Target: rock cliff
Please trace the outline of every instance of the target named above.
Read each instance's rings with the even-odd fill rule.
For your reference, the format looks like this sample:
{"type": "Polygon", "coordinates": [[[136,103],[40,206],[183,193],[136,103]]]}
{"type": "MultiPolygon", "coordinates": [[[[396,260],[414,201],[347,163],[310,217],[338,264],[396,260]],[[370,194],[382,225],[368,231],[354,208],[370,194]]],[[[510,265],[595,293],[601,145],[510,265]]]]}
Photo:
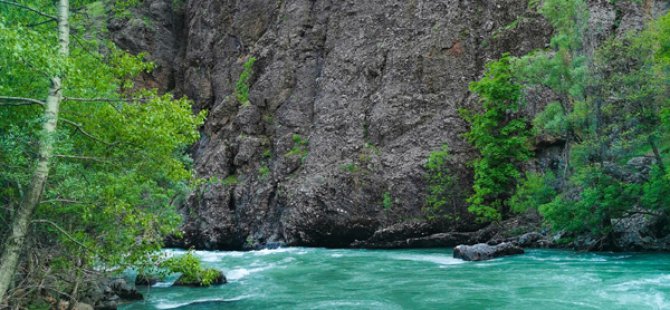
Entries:
{"type": "MultiPolygon", "coordinates": [[[[457,109],[476,105],[467,85],[481,75],[485,62],[507,52],[518,55],[546,46],[553,29],[523,0],[368,0],[144,0],[135,17],[114,19],[108,25],[116,42],[133,52],[148,51],[159,68],[141,82],[190,97],[198,108],[210,111],[199,142],[193,148],[194,166],[199,176],[210,180],[193,193],[183,208],[185,237],[176,244],[212,249],[238,249],[271,242],[284,242],[291,245],[343,247],[381,235],[374,232],[390,227],[402,227],[389,238],[412,238],[445,231],[465,231],[477,228],[462,204],[457,208],[462,216],[461,224],[426,223],[422,214],[426,192],[424,165],[429,153],[447,144],[452,155],[450,165],[465,189],[472,179],[466,164],[475,154],[462,137],[467,128],[457,109]],[[251,71],[249,104],[240,104],[234,95],[237,81],[249,56],[258,59],[251,71]],[[386,195],[391,203],[382,203],[386,195]]],[[[662,4],[653,1],[631,2],[589,1],[591,12],[588,46],[592,49],[605,38],[642,25],[643,20],[658,10],[662,4]]],[[[560,141],[539,141],[537,166],[547,164],[560,149],[560,141]]],[[[536,113],[549,99],[539,94],[528,105],[528,114],[536,113]]]]}

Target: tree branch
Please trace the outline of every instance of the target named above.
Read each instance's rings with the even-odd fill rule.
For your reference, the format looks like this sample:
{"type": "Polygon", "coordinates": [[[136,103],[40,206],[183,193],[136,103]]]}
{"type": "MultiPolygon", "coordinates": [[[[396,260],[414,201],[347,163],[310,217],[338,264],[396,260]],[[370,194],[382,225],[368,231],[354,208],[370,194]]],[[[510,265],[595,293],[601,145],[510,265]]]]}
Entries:
{"type": "Polygon", "coordinates": [[[56,20],[49,19],[42,21],[27,25],[26,27],[32,28],[46,24],[53,22],[56,22],[56,20]]]}
{"type": "Polygon", "coordinates": [[[44,200],[40,202],[40,204],[57,203],[66,203],[73,204],[86,205],[91,203],[88,203],[84,202],[68,199],[52,199],[48,200],[44,200]]]}
{"type": "Polygon", "coordinates": [[[84,156],[68,155],[64,155],[56,154],[58,155],[53,155],[53,157],[69,159],[75,159],[86,160],[102,162],[106,162],[106,160],[102,158],[96,157],[84,156]]]}
{"type": "Polygon", "coordinates": [[[4,104],[0,104],[0,106],[5,105],[14,106],[35,105],[39,105],[43,106],[46,104],[43,101],[31,98],[22,97],[4,96],[0,96],[0,101],[4,101],[9,103],[4,104]]]}
{"type": "Polygon", "coordinates": [[[83,135],[88,137],[95,141],[102,143],[109,146],[113,146],[115,144],[109,143],[99,138],[94,136],[83,129],[81,124],[76,123],[67,119],[61,117],[60,120],[69,125],[73,126],[78,131],[83,134],[83,135]]]}
{"type": "Polygon", "coordinates": [[[41,11],[25,5],[18,3],[10,1],[4,0],[0,0],[0,3],[3,3],[17,7],[33,12],[44,17],[51,18],[49,19],[57,20],[57,18],[56,17],[45,13],[41,11]]]}
{"type": "Polygon", "coordinates": [[[55,223],[51,221],[42,219],[37,219],[30,222],[35,223],[43,223],[52,225],[55,228],[63,234],[71,241],[88,251],[93,252],[91,253],[97,254],[97,252],[93,250],[92,250],[85,245],[80,242],[70,235],[70,234],[55,223]]]}
{"type": "Polygon", "coordinates": [[[91,102],[124,102],[126,103],[141,102],[143,103],[153,99],[155,99],[155,97],[142,98],[130,99],[108,98],[84,98],[70,97],[66,97],[62,99],[65,101],[70,101],[91,102]]]}

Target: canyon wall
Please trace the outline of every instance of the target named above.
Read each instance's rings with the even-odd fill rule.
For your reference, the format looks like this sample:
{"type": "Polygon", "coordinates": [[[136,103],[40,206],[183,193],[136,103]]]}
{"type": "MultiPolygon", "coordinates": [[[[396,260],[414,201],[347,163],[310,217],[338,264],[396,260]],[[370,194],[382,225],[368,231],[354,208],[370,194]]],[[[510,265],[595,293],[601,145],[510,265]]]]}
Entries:
{"type": "MultiPolygon", "coordinates": [[[[133,52],[148,51],[159,68],[139,82],[193,98],[197,108],[210,111],[199,142],[192,148],[196,174],[208,180],[189,197],[182,208],[185,219],[183,240],[172,240],[178,245],[212,249],[242,249],[273,242],[310,246],[343,247],[372,238],[375,232],[392,226],[391,238],[404,238],[446,231],[466,231],[478,228],[462,200],[453,207],[461,220],[457,223],[427,222],[422,212],[426,198],[425,164],[429,154],[446,144],[451,154],[450,167],[465,198],[472,176],[467,164],[476,154],[461,135],[468,129],[457,110],[477,106],[477,101],[468,90],[468,83],[481,77],[485,62],[507,52],[517,56],[547,46],[552,33],[550,25],[523,0],[365,0],[145,0],[132,17],[112,19],[109,27],[116,43],[133,52]],[[244,105],[236,100],[235,89],[244,64],[251,56],[257,59],[251,73],[249,103],[244,105]]],[[[607,37],[637,28],[665,4],[661,2],[599,1],[589,1],[591,12],[586,46],[591,50],[607,37]]],[[[538,141],[538,165],[560,151],[560,144],[550,141],[538,141]]],[[[539,93],[528,102],[527,110],[532,116],[550,99],[539,93]]]]}

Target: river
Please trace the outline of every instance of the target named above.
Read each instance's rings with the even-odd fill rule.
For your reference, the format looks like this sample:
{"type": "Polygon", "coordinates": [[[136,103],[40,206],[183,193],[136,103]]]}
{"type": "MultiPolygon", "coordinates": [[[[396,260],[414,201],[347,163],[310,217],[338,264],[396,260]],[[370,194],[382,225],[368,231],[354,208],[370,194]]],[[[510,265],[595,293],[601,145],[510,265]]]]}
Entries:
{"type": "Polygon", "coordinates": [[[409,250],[335,250],[311,248],[284,248],[247,252],[221,252],[199,251],[195,252],[206,264],[223,270],[230,282],[226,285],[207,288],[169,287],[174,276],[143,291],[146,301],[126,305],[120,308],[125,310],[148,309],[485,309],[609,309],[670,309],[670,254],[607,253],[601,254],[551,250],[529,250],[523,255],[506,257],[484,262],[466,262],[453,258],[450,249],[409,250]]]}

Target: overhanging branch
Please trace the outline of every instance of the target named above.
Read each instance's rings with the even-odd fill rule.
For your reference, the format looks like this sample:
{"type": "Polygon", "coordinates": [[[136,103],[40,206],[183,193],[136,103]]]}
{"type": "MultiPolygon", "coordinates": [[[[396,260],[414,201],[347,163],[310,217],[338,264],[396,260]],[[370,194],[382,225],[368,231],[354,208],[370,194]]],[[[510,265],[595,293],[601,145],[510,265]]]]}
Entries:
{"type": "Polygon", "coordinates": [[[60,120],[65,123],[74,127],[78,131],[85,136],[97,142],[99,142],[109,146],[113,146],[115,144],[109,143],[89,133],[85,130],[83,129],[82,125],[77,123],[61,117],[60,120]]]}
{"type": "Polygon", "coordinates": [[[49,200],[43,200],[39,203],[41,204],[60,203],[72,204],[85,205],[91,205],[91,203],[88,203],[70,199],[51,199],[49,200]]]}
{"type": "Polygon", "coordinates": [[[0,105],[1,106],[3,105],[14,106],[39,105],[45,106],[44,105],[46,104],[43,101],[31,98],[22,97],[4,96],[0,96],[0,101],[3,101],[7,103],[1,104],[0,105]]]}
{"type": "Polygon", "coordinates": [[[122,102],[126,103],[141,102],[143,103],[156,98],[153,97],[141,98],[124,99],[114,98],[84,98],[70,97],[66,97],[62,99],[65,101],[93,102],[122,102]]]}
{"type": "Polygon", "coordinates": [[[43,223],[51,225],[64,235],[71,241],[78,245],[84,249],[91,252],[95,254],[97,254],[97,252],[91,249],[82,243],[77,240],[66,231],[58,225],[55,223],[51,221],[42,219],[41,219],[30,221],[33,223],[43,223]]]}
{"type": "Polygon", "coordinates": [[[30,11],[39,15],[55,20],[57,20],[58,19],[54,16],[50,15],[41,11],[25,5],[11,1],[4,0],[0,0],[0,3],[4,3],[10,5],[26,10],[30,11]]]}
{"type": "Polygon", "coordinates": [[[71,159],[82,160],[93,161],[102,162],[106,162],[106,160],[102,158],[96,157],[84,156],[68,155],[64,155],[58,154],[53,156],[57,158],[71,159]]]}

